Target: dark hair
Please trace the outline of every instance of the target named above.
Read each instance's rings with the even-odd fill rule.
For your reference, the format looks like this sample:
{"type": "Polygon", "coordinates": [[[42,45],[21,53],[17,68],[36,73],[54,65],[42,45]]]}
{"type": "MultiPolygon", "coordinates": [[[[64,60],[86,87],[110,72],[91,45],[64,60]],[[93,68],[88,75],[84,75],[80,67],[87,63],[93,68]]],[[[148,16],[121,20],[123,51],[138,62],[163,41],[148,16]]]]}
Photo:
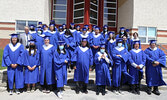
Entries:
{"type": "MultiPolygon", "coordinates": [[[[89,42],[87,41],[86,47],[90,48],[89,42]]],[[[82,42],[84,41],[81,41],[80,46],[82,46],[82,42]]]]}
{"type": "MultiPolygon", "coordinates": [[[[128,37],[127,33],[124,29],[124,34],[122,35],[128,37]]],[[[123,38],[121,36],[121,29],[119,32],[119,38],[123,38]]]]}
{"type": "Polygon", "coordinates": [[[133,38],[135,34],[136,34],[138,38],[138,34],[139,33],[135,32],[133,34],[133,38]]]}
{"type": "MultiPolygon", "coordinates": [[[[19,38],[17,36],[17,40],[16,44],[19,42],[19,38]]],[[[13,44],[12,37],[11,39],[11,43],[13,44]]]]}
{"type": "MultiPolygon", "coordinates": [[[[37,55],[36,54],[36,50],[37,52],[36,47],[36,45],[34,43],[34,53],[33,56],[37,55]]],[[[31,51],[33,48],[30,47],[30,44],[29,47],[29,56],[31,56],[31,51]]]]}
{"type": "Polygon", "coordinates": [[[115,35],[114,33],[111,39],[110,34],[109,36],[109,40],[113,39],[114,41],[115,39],[115,35]]]}
{"type": "MultiPolygon", "coordinates": [[[[72,29],[71,25],[70,24],[70,29],[72,29]]],[[[73,29],[77,29],[75,27],[75,25],[73,29]]]]}
{"type": "Polygon", "coordinates": [[[66,35],[71,35],[73,38],[73,36],[70,30],[68,29],[66,29],[65,34],[66,35]]]}
{"type": "MultiPolygon", "coordinates": [[[[60,54],[61,53],[59,48],[59,44],[57,47],[57,52],[60,54]]],[[[66,54],[66,52],[65,47],[63,48],[64,54],[66,54]]],[[[65,46],[65,45],[64,44],[64,46],[65,46]]]]}

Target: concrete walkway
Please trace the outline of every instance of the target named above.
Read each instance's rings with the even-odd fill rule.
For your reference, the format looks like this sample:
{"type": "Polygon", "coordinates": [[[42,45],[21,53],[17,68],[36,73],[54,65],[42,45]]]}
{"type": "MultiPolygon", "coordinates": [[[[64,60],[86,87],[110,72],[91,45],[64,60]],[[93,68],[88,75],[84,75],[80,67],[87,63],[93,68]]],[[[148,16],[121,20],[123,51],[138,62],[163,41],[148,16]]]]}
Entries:
{"type": "MultiPolygon", "coordinates": [[[[142,90],[140,95],[135,95],[126,91],[124,91],[124,95],[117,95],[110,91],[107,91],[107,94],[104,96],[101,95],[101,94],[97,96],[95,92],[96,91],[89,90],[88,92],[90,93],[86,94],[82,93],[78,94],[76,94],[74,90],[68,89],[64,91],[64,93],[63,100],[166,100],[167,98],[167,90],[161,90],[161,95],[159,96],[153,94],[149,95],[145,94],[147,93],[143,91],[142,90]]],[[[3,92],[0,93],[0,100],[59,100],[59,99],[54,92],[52,92],[49,94],[45,94],[38,90],[36,90],[36,91],[32,93],[28,93],[24,92],[19,95],[18,95],[14,93],[13,95],[9,95],[7,91],[3,92]]]]}

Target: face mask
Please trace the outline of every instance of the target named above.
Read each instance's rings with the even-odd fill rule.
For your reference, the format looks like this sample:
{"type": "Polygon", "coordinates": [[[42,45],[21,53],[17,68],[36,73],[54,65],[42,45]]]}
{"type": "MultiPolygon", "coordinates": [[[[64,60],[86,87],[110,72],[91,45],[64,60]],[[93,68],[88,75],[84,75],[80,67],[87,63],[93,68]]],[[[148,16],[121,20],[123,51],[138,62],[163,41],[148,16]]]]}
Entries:
{"type": "Polygon", "coordinates": [[[59,49],[62,50],[64,49],[64,46],[59,46],[59,49]]]}
{"type": "Polygon", "coordinates": [[[105,52],[105,49],[100,49],[100,52],[103,53],[105,52]]]}
{"type": "Polygon", "coordinates": [[[122,45],[122,43],[118,43],[118,47],[121,47],[122,45]]]}
{"type": "Polygon", "coordinates": [[[121,31],[121,34],[125,33],[121,31]]]}
{"type": "Polygon", "coordinates": [[[41,31],[38,31],[39,36],[41,33],[41,31]]]}
{"type": "Polygon", "coordinates": [[[108,29],[104,29],[105,33],[107,30],[108,29]]]}

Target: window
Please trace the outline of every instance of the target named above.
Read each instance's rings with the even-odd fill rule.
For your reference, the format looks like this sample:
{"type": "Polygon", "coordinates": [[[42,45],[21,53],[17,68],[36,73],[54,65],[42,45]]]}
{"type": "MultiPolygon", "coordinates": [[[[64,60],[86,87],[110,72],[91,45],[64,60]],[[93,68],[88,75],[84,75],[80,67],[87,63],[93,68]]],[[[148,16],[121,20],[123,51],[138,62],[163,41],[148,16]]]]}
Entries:
{"type": "Polygon", "coordinates": [[[17,30],[15,30],[17,34],[24,33],[24,28],[25,26],[29,26],[33,24],[33,25],[37,26],[37,22],[39,21],[32,21],[20,20],[16,20],[16,28],[15,29],[17,30]]]}
{"type": "Polygon", "coordinates": [[[56,24],[62,24],[66,23],[66,19],[67,5],[67,0],[53,0],[53,20],[55,20],[56,24]]]}
{"type": "Polygon", "coordinates": [[[149,43],[149,40],[156,39],[156,36],[157,32],[156,27],[145,27],[139,26],[141,27],[138,27],[139,38],[141,41],[141,43],[149,43]]]}
{"type": "Polygon", "coordinates": [[[98,17],[98,0],[90,0],[90,23],[96,25],[97,25],[98,17]]]}
{"type": "Polygon", "coordinates": [[[116,22],[117,18],[116,20],[117,12],[117,0],[104,0],[104,8],[103,23],[105,25],[107,25],[111,27],[116,27],[116,22]]]}
{"type": "Polygon", "coordinates": [[[80,23],[83,23],[84,21],[84,0],[74,0],[74,13],[73,17],[74,19],[74,23],[78,23],[76,24],[80,23]]]}

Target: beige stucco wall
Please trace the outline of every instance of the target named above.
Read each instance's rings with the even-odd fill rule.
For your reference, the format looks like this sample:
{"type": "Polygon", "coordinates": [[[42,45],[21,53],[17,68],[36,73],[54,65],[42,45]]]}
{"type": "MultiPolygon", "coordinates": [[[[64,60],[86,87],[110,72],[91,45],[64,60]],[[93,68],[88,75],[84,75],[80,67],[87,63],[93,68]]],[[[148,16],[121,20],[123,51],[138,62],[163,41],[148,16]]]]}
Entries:
{"type": "Polygon", "coordinates": [[[0,0],[0,13],[1,11],[0,18],[0,22],[15,22],[15,20],[30,20],[41,21],[47,24],[49,23],[49,1],[51,0],[0,0]]]}
{"type": "Polygon", "coordinates": [[[118,0],[118,30],[120,26],[121,28],[123,26],[127,28],[132,28],[133,24],[133,2],[135,1],[131,0],[118,0]]]}

